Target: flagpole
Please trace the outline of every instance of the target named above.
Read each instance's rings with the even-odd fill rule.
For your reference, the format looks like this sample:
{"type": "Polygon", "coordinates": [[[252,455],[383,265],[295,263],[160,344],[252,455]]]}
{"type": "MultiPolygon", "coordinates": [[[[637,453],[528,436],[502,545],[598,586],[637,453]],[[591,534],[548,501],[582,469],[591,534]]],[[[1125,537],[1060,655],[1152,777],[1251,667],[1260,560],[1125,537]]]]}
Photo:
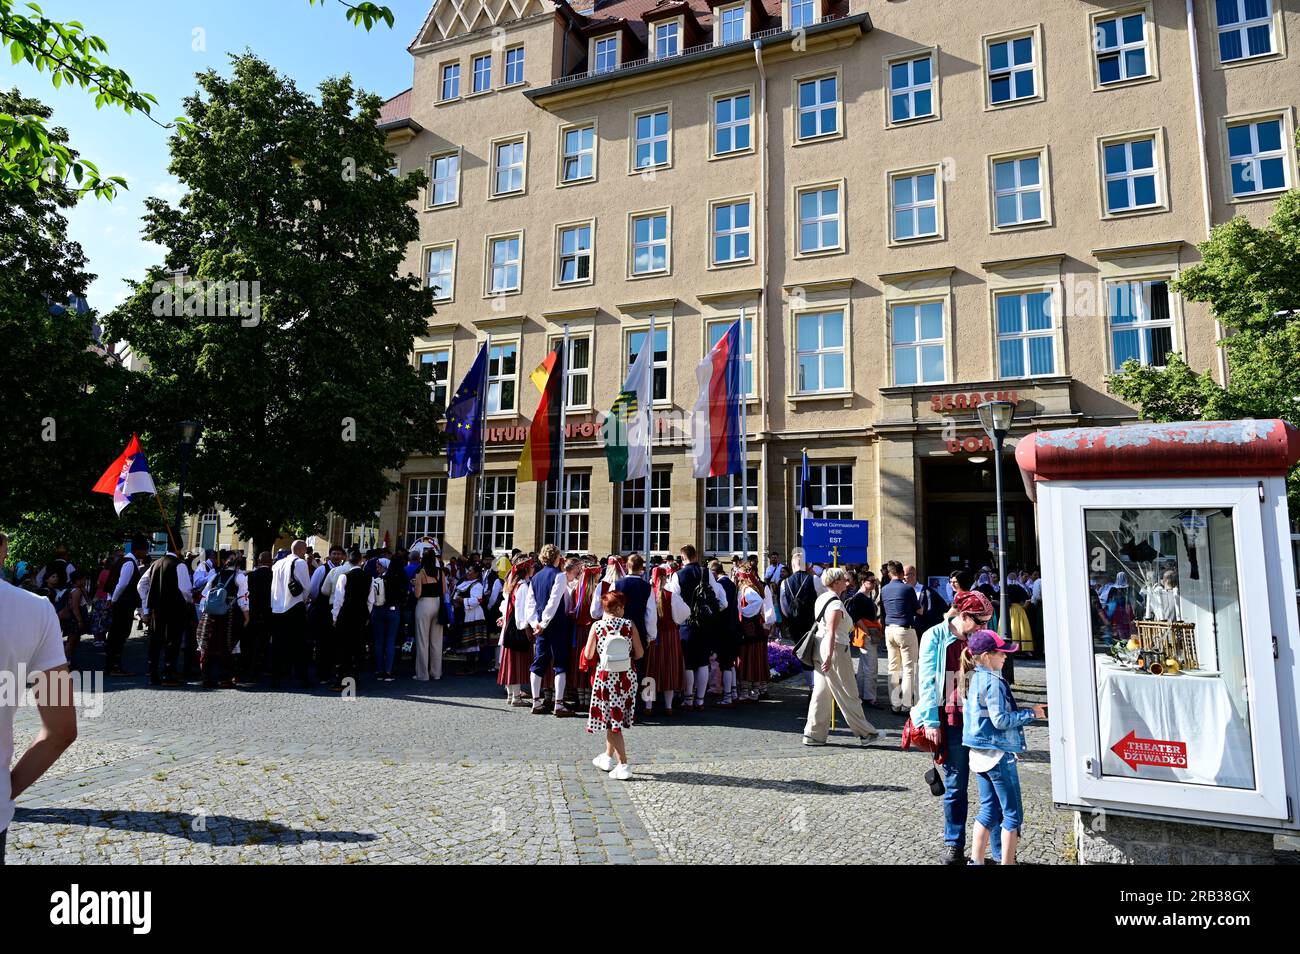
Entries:
{"type": "Polygon", "coordinates": [[[169,542],[172,544],[173,550],[179,558],[182,555],[179,543],[174,534],[164,509],[160,498],[157,492],[153,494],[157,503],[158,507],[169,542]]]}
{"type": "MultiPolygon", "coordinates": [[[[484,344],[486,359],[482,384],[483,390],[480,396],[480,450],[476,497],[471,524],[471,552],[474,544],[475,529],[484,512],[485,492],[486,439],[486,423],[488,399],[487,391],[490,374],[490,362],[491,334],[487,331],[484,344]]],[[[484,527],[482,540],[483,548],[480,555],[486,555],[487,543],[486,527],[484,527]]]]}
{"type": "Polygon", "coordinates": [[[747,391],[745,387],[745,377],[746,337],[745,330],[746,310],[742,307],[740,311],[739,330],[740,349],[739,364],[740,417],[742,478],[742,514],[741,557],[743,562],[748,556],[748,491],[747,480],[748,466],[747,443],[747,391]]]}
{"type": "Polygon", "coordinates": [[[649,366],[647,372],[650,377],[650,405],[646,410],[648,415],[649,429],[646,452],[645,505],[644,553],[647,569],[650,565],[651,545],[651,518],[652,506],[651,502],[653,475],[653,445],[655,437],[654,417],[653,370],[654,360],[655,317],[652,311],[649,318],[649,333],[646,344],[651,349],[649,366]]]}
{"type": "Polygon", "coordinates": [[[803,464],[806,459],[808,449],[804,446],[801,450],[800,467],[798,484],[799,490],[798,495],[798,503],[796,513],[797,538],[801,547],[802,545],[802,524],[804,504],[803,495],[804,491],[803,470],[803,464]]]}
{"type": "MultiPolygon", "coordinates": [[[[569,374],[569,326],[566,322],[563,329],[563,339],[561,359],[560,404],[559,422],[560,430],[557,493],[557,530],[563,543],[568,544],[568,515],[566,510],[567,498],[565,479],[565,462],[567,422],[567,385],[569,374]]],[[[560,549],[567,552],[567,546],[560,549]]]]}

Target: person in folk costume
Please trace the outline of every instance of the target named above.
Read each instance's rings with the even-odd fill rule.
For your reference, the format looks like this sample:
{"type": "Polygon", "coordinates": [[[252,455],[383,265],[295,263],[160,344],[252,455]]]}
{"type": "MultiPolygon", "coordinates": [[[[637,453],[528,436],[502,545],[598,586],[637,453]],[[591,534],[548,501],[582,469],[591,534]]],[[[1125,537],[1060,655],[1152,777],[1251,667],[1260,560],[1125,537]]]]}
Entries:
{"type": "Polygon", "coordinates": [[[678,625],[674,622],[671,593],[665,587],[672,574],[670,564],[659,564],[652,569],[652,605],[657,617],[657,637],[648,648],[649,657],[647,673],[653,684],[657,693],[663,695],[663,715],[672,716],[678,714],[674,706],[674,696],[684,688],[685,666],[678,625]]]}
{"type": "Polygon", "coordinates": [[[569,690],[576,698],[578,712],[586,712],[590,705],[591,684],[596,668],[584,653],[591,626],[601,614],[601,601],[605,593],[612,588],[612,582],[607,582],[614,569],[602,570],[601,565],[593,560],[584,560],[579,564],[574,584],[573,619],[575,635],[571,671],[574,675],[569,685],[569,690]]]}
{"type": "Polygon", "coordinates": [[[349,567],[335,582],[330,600],[332,621],[335,628],[335,671],[329,686],[332,691],[343,691],[349,688],[355,693],[360,672],[363,667],[371,626],[371,618],[376,595],[372,574],[363,566],[360,550],[354,549],[350,552],[349,567]]]}
{"type": "Polygon", "coordinates": [[[505,582],[501,623],[501,658],[497,682],[506,688],[508,705],[518,707],[530,706],[532,696],[526,696],[524,691],[530,680],[529,674],[534,654],[533,637],[528,625],[526,591],[536,563],[529,556],[518,556],[512,564],[505,582]]]}
{"type": "MultiPolygon", "coordinates": [[[[626,572],[612,585],[615,591],[623,593],[625,600],[625,615],[636,627],[646,654],[634,662],[638,687],[647,687],[648,654],[657,637],[657,611],[654,604],[652,587],[645,574],[645,559],[639,554],[633,553],[626,560],[626,572]]],[[[645,692],[638,692],[636,699],[636,718],[644,718],[647,709],[653,706],[653,689],[648,700],[645,692]]]]}
{"type": "Polygon", "coordinates": [[[740,682],[740,701],[757,701],[761,695],[765,695],[769,675],[767,619],[773,611],[770,593],[753,563],[747,563],[737,576],[739,622],[741,635],[739,676],[740,682]]]}
{"type": "Polygon", "coordinates": [[[223,568],[209,574],[201,593],[201,614],[197,634],[204,688],[233,688],[235,684],[232,653],[249,621],[249,602],[247,577],[241,566],[243,556],[237,551],[232,551],[223,568]],[[220,601],[210,595],[217,589],[226,589],[225,599],[220,601]]]}
{"type": "Polygon", "coordinates": [[[737,679],[736,664],[740,648],[740,622],[735,608],[738,603],[737,585],[733,577],[725,575],[721,562],[715,559],[709,563],[709,569],[726,596],[727,609],[722,612],[722,621],[714,635],[714,650],[721,679],[721,695],[717,707],[728,708],[734,706],[737,700],[736,685],[737,679]]]}

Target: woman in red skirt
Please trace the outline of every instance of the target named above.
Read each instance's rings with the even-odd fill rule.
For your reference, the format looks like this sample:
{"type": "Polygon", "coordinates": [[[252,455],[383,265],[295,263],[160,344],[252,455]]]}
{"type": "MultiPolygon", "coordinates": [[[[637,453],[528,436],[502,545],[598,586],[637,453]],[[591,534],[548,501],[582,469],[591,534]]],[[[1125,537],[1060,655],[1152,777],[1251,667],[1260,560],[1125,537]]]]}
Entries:
{"type": "Polygon", "coordinates": [[[685,668],[678,625],[673,620],[670,593],[664,588],[670,576],[669,566],[662,565],[654,567],[652,576],[653,598],[657,613],[657,638],[648,649],[647,673],[653,681],[657,692],[663,696],[664,715],[675,715],[676,711],[673,706],[675,694],[683,690],[685,668]]]}
{"type": "Polygon", "coordinates": [[[508,705],[519,707],[530,706],[530,700],[524,696],[524,688],[530,684],[530,669],[534,656],[534,643],[527,619],[524,588],[534,569],[534,562],[530,557],[521,556],[513,563],[506,580],[503,600],[504,608],[501,619],[502,631],[502,651],[497,682],[506,688],[508,705]]]}
{"type": "Polygon", "coordinates": [[[599,607],[603,588],[601,582],[602,567],[590,557],[580,563],[575,588],[573,593],[572,614],[574,629],[573,651],[568,686],[576,701],[575,713],[585,711],[590,707],[592,681],[595,667],[585,659],[584,650],[591,627],[595,619],[593,615],[593,592],[596,600],[595,607],[599,607]]]}
{"type": "Polygon", "coordinates": [[[740,701],[757,701],[761,693],[765,692],[769,674],[767,649],[768,645],[768,631],[765,617],[771,612],[771,596],[752,563],[746,563],[737,577],[741,638],[739,663],[740,701]]]}

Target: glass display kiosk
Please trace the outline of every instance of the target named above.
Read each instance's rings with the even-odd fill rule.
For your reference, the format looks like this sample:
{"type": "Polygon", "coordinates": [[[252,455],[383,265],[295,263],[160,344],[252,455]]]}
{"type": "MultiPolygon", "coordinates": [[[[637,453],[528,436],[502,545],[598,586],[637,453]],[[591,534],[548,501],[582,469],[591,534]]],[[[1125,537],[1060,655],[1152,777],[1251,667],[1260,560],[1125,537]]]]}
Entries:
{"type": "Polygon", "coordinates": [[[1015,456],[1038,507],[1054,801],[1063,808],[1268,831],[1300,830],[1295,806],[1300,802],[1300,641],[1285,475],[1300,457],[1300,432],[1281,421],[1236,421],[1084,428],[1036,433],[1020,441],[1015,456]]]}

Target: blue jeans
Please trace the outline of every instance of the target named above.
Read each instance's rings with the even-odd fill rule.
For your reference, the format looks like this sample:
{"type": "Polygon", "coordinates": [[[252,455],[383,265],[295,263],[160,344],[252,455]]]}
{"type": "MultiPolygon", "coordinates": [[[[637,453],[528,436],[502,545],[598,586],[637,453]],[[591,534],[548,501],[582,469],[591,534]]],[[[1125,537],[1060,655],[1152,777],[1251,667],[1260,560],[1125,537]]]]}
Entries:
{"type": "MultiPolygon", "coordinates": [[[[968,811],[969,751],[961,742],[961,727],[945,726],[943,731],[945,760],[942,766],[945,789],[943,797],[945,845],[964,850],[966,843],[966,830],[968,811]]],[[[992,839],[991,849],[994,860],[1001,861],[1000,839],[992,839]]],[[[983,791],[981,780],[981,796],[983,791]]]]}
{"type": "Polygon", "coordinates": [[[374,637],[375,665],[377,673],[391,673],[395,665],[397,633],[401,622],[401,615],[399,609],[393,605],[374,609],[372,625],[374,637]]]}
{"type": "Polygon", "coordinates": [[[1012,757],[1004,756],[1000,762],[987,772],[978,773],[980,808],[977,821],[987,829],[991,831],[1000,826],[1007,831],[1017,831],[1023,826],[1023,814],[1020,785],[1016,760],[1012,757]]]}

